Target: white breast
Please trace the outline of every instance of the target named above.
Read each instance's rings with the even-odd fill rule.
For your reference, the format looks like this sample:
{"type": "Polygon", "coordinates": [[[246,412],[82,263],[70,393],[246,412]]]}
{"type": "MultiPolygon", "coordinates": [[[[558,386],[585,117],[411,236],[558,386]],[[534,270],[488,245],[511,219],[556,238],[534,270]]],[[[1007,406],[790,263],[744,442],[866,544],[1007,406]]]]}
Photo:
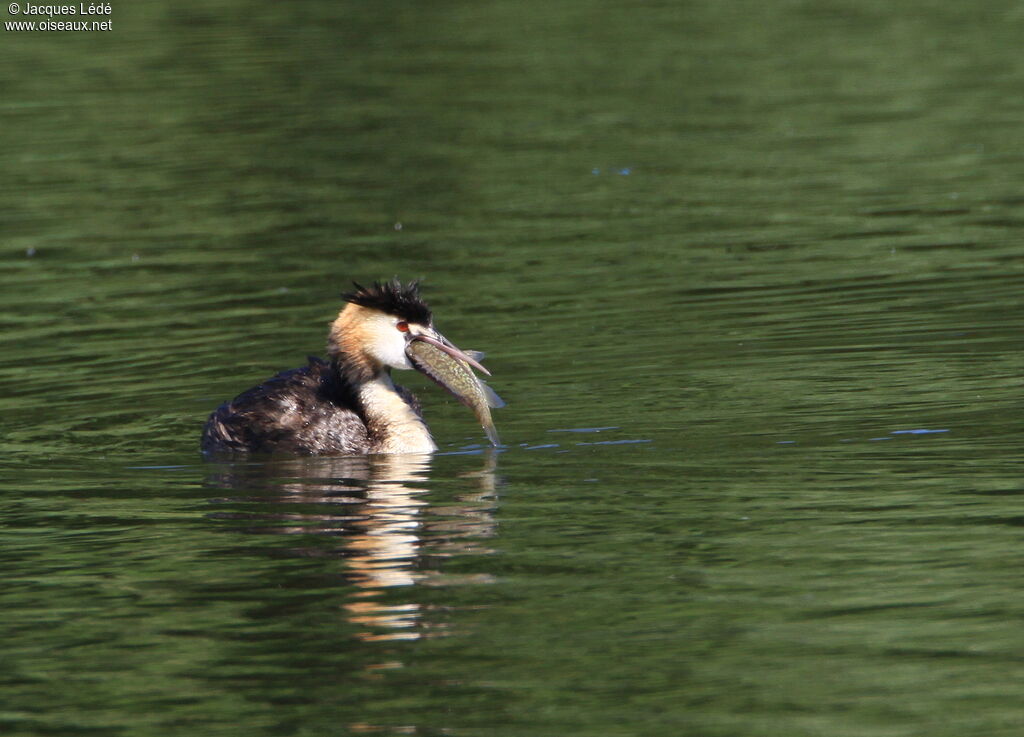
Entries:
{"type": "Polygon", "coordinates": [[[394,385],[389,376],[383,375],[378,378],[364,384],[359,388],[359,396],[369,424],[382,438],[374,448],[374,452],[385,453],[430,453],[438,450],[426,425],[422,420],[395,390],[394,385]]]}

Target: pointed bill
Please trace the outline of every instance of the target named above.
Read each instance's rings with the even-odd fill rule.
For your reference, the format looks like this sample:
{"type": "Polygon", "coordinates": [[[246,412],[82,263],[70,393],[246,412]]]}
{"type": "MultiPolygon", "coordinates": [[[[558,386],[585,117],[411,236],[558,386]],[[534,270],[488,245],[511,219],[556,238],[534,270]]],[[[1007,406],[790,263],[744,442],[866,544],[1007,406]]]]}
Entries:
{"type": "Polygon", "coordinates": [[[489,376],[492,373],[470,355],[462,351],[450,343],[443,340],[439,340],[427,335],[422,334],[412,337],[413,341],[417,340],[425,342],[438,348],[453,357],[465,362],[477,370],[489,376]]]}

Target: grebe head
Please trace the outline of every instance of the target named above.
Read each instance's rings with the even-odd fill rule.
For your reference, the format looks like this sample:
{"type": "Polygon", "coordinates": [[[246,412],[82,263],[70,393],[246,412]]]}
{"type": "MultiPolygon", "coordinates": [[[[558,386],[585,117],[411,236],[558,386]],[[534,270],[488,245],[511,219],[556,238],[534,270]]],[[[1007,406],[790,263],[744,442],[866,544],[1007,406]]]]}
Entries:
{"type": "Polygon", "coordinates": [[[396,278],[388,282],[375,282],[368,288],[355,283],[356,291],[341,295],[348,303],[331,326],[328,342],[328,351],[332,359],[354,379],[366,381],[390,368],[403,369],[414,369],[406,353],[406,347],[410,340],[423,340],[489,374],[479,363],[453,345],[433,328],[432,312],[419,295],[418,280],[403,286],[396,278]]]}

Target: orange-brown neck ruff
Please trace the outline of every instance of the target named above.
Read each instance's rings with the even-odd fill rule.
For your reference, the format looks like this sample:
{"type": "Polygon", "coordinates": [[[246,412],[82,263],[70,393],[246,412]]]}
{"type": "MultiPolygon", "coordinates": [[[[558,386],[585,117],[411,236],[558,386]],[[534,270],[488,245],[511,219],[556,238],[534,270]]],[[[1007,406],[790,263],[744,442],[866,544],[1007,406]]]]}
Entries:
{"type": "Polygon", "coordinates": [[[354,384],[366,383],[385,372],[385,367],[365,350],[370,340],[370,309],[354,304],[347,304],[331,325],[328,338],[327,350],[332,362],[345,379],[354,384]]]}

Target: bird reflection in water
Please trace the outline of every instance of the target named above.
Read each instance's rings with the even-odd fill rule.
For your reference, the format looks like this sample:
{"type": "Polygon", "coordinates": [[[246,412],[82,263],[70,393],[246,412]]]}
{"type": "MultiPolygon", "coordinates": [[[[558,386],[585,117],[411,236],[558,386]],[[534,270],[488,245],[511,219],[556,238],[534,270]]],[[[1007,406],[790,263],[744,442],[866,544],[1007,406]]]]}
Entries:
{"type": "Polygon", "coordinates": [[[496,454],[490,451],[481,456],[464,456],[479,462],[473,470],[458,474],[473,490],[456,495],[453,502],[433,507],[427,500],[433,456],[422,454],[273,459],[262,462],[224,463],[208,479],[209,485],[247,494],[212,500],[224,504],[250,503],[313,506],[316,511],[216,512],[213,518],[253,522],[242,529],[247,533],[339,535],[343,543],[333,551],[320,546],[290,549],[295,556],[338,556],[346,561],[345,577],[354,588],[345,606],[347,620],[358,626],[356,637],[365,641],[417,639],[442,633],[441,625],[424,620],[424,608],[418,603],[386,604],[377,600],[390,588],[417,585],[447,585],[491,582],[488,576],[460,577],[442,573],[434,567],[443,556],[490,553],[482,541],[494,535],[493,511],[496,499],[496,454]]]}

